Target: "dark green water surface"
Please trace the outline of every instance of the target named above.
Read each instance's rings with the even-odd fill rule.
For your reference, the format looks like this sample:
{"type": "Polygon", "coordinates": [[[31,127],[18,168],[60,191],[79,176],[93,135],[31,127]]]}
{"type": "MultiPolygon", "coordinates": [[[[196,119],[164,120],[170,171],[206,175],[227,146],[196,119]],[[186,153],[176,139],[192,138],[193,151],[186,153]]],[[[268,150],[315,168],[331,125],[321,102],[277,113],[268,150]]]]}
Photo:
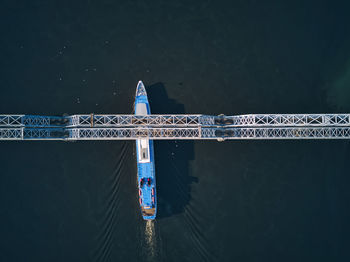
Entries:
{"type": "MultiPolygon", "coordinates": [[[[214,141],[163,141],[155,143],[159,217],[154,223],[145,223],[141,218],[137,197],[134,142],[10,142],[0,142],[0,261],[270,261],[349,261],[350,177],[350,146],[348,141],[321,141],[234,141],[221,143],[214,141]]],[[[147,87],[153,113],[247,114],[252,113],[350,113],[350,8],[346,1],[181,1],[41,1],[37,0],[23,1],[3,0],[0,9],[0,66],[1,114],[15,113],[57,115],[80,113],[131,113],[137,81],[142,79],[147,87]]]]}

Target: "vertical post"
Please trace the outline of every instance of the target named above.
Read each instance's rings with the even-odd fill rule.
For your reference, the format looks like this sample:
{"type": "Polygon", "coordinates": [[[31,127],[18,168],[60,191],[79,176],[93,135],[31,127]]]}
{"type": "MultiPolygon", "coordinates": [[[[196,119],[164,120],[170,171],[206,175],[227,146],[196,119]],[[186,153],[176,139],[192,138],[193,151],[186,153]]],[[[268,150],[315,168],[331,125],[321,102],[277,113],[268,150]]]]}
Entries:
{"type": "Polygon", "coordinates": [[[94,124],[94,116],[92,112],[91,115],[91,119],[90,120],[91,124],[91,128],[93,128],[94,124]]]}

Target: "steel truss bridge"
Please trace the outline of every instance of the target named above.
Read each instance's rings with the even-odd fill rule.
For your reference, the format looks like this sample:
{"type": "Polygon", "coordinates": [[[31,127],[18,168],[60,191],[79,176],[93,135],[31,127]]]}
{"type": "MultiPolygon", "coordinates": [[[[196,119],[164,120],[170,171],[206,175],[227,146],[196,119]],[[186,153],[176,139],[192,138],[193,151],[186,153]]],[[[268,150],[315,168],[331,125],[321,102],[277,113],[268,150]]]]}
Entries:
{"type": "Polygon", "coordinates": [[[183,139],[200,140],[215,140],[219,141],[245,139],[350,139],[350,114],[254,114],[230,116],[221,115],[217,116],[205,115],[148,115],[144,116],[126,115],[109,115],[87,114],[85,115],[57,116],[17,115],[0,115],[0,140],[61,140],[65,141],[86,140],[135,140],[141,138],[148,138],[156,140],[178,140],[183,139]]]}

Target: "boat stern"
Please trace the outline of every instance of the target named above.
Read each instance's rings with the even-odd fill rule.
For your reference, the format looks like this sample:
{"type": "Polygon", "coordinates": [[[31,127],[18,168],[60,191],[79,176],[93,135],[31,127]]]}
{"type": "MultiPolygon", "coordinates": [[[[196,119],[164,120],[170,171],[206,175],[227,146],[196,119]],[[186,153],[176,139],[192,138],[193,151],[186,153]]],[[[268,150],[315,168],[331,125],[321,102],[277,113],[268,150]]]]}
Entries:
{"type": "MultiPolygon", "coordinates": [[[[156,186],[154,178],[153,168],[147,169],[147,168],[143,168],[141,163],[140,165],[139,163],[139,171],[140,171],[139,175],[146,174],[151,175],[146,178],[145,177],[140,179],[139,182],[139,198],[141,213],[144,220],[152,220],[156,218],[157,209],[156,190],[155,186],[156,186]]],[[[142,164],[146,165],[145,167],[148,165],[147,164],[142,164]]]]}
{"type": "Polygon", "coordinates": [[[146,220],[154,220],[156,217],[156,208],[154,207],[147,208],[147,209],[143,207],[141,207],[142,215],[143,219],[146,220]]]}

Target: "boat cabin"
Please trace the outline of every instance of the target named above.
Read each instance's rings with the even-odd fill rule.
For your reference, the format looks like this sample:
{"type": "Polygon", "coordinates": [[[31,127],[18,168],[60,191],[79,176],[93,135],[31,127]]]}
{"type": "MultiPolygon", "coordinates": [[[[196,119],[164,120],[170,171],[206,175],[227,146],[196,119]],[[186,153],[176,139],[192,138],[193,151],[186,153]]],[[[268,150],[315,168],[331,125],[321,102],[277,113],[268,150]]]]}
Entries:
{"type": "Polygon", "coordinates": [[[148,139],[139,139],[137,140],[138,152],[138,162],[141,163],[149,163],[150,161],[150,156],[149,143],[148,139]]]}

